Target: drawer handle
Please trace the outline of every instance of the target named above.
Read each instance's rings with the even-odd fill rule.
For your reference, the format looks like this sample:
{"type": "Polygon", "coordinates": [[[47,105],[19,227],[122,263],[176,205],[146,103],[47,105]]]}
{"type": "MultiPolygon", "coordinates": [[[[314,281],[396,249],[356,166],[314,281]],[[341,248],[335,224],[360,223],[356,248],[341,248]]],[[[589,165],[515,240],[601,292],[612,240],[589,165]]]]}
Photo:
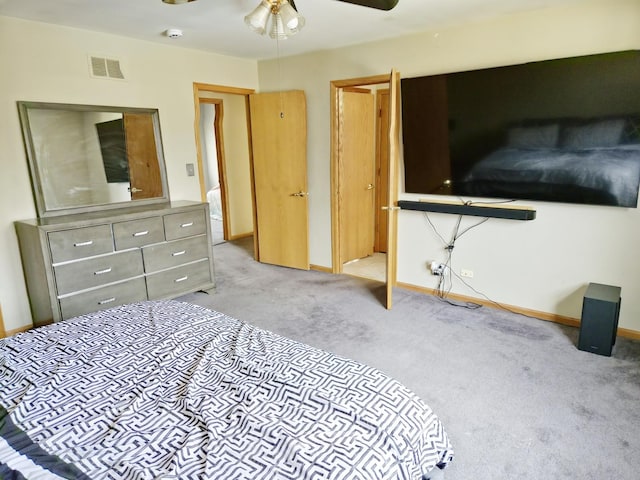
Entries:
{"type": "Polygon", "coordinates": [[[182,255],[186,253],[186,250],[181,250],[183,251],[180,251],[172,253],[172,256],[178,256],[182,255]]]}
{"type": "Polygon", "coordinates": [[[112,269],[111,267],[101,270],[99,270],[94,272],[94,275],[100,275],[104,274],[109,273],[113,270],[112,269]]]}
{"type": "Polygon", "coordinates": [[[133,236],[135,237],[144,236],[148,234],[149,233],[148,229],[147,231],[143,231],[134,233],[133,236]]]}
{"type": "Polygon", "coordinates": [[[183,228],[190,227],[194,225],[194,222],[189,222],[187,223],[181,224],[181,228],[183,228]]]}
{"type": "Polygon", "coordinates": [[[92,245],[93,243],[93,241],[91,240],[82,242],[74,243],[74,247],[79,247],[92,245]]]}
{"type": "Polygon", "coordinates": [[[113,302],[117,299],[115,297],[111,297],[111,298],[106,299],[98,302],[99,305],[102,305],[113,302]]]}
{"type": "Polygon", "coordinates": [[[173,281],[176,283],[182,282],[188,279],[188,276],[185,276],[178,278],[173,281]]]}

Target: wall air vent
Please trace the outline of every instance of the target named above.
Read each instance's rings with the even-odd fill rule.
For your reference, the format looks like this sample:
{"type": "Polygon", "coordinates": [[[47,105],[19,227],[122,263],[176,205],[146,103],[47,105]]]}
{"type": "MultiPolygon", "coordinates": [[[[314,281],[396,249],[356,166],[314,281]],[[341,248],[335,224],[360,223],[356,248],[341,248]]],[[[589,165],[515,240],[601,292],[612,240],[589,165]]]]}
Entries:
{"type": "Polygon", "coordinates": [[[105,78],[123,80],[125,79],[121,68],[120,61],[116,59],[94,56],[89,56],[90,71],[91,76],[95,78],[105,78]]]}

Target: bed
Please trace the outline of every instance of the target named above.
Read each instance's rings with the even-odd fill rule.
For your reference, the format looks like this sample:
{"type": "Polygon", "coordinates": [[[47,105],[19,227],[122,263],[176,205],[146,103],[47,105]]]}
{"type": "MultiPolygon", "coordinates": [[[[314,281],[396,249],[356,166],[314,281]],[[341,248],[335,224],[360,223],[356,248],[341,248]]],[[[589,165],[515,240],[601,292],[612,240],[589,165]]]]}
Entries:
{"type": "Polygon", "coordinates": [[[427,479],[453,459],[453,449],[439,419],[428,406],[404,386],[376,369],[255,327],[216,311],[178,301],[149,301],[119,307],[71,319],[0,340],[0,478],[155,479],[416,479],[427,479]]]}
{"type": "Polygon", "coordinates": [[[493,151],[474,165],[456,187],[456,194],[461,195],[489,196],[538,200],[551,200],[575,203],[587,203],[628,207],[636,207],[640,182],[640,123],[635,119],[599,119],[576,125],[565,126],[559,123],[538,126],[512,127],[508,133],[507,144],[493,151]]]}

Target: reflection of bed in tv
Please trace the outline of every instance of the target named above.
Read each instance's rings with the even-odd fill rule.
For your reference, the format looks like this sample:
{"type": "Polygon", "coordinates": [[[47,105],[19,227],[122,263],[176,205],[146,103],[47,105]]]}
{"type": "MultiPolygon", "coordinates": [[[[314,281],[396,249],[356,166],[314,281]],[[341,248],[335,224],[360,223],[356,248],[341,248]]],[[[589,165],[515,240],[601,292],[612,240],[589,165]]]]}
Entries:
{"type": "Polygon", "coordinates": [[[545,201],[550,200],[572,203],[588,203],[629,207],[636,207],[640,182],[640,144],[628,144],[608,147],[582,149],[526,148],[502,147],[491,153],[473,166],[460,182],[454,182],[454,190],[456,195],[483,196],[491,196],[501,198],[514,198],[545,201]]]}

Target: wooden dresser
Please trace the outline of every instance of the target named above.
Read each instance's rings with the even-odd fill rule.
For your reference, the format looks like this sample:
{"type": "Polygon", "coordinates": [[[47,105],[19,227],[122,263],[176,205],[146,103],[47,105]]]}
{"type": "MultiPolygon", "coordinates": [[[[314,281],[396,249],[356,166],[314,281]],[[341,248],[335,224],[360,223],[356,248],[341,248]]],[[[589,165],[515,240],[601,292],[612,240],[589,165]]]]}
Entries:
{"type": "Polygon", "coordinates": [[[160,206],[131,208],[22,221],[15,222],[34,325],[40,325],[139,300],[169,298],[200,290],[211,290],[215,285],[208,203],[179,201],[160,206]]]}

